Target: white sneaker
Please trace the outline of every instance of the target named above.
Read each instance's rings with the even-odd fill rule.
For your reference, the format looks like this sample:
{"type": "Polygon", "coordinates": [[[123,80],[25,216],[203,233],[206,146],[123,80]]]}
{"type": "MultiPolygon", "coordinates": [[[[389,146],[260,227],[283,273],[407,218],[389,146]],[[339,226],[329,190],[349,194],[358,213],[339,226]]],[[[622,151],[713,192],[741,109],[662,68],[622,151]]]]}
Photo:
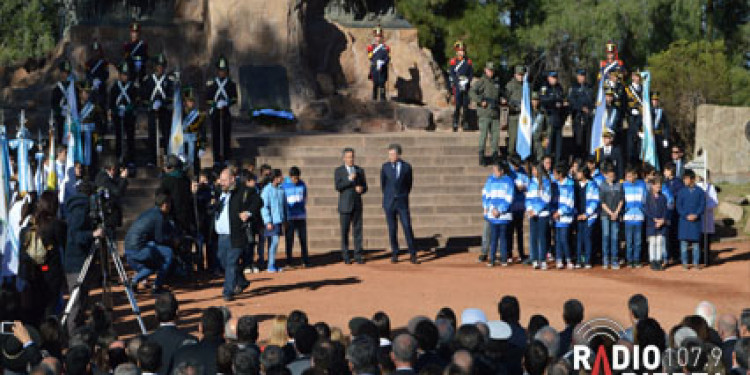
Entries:
{"type": "Polygon", "coordinates": [[[590,264],[586,264],[585,267],[587,269],[592,269],[592,265],[590,264]]]}
{"type": "Polygon", "coordinates": [[[538,269],[539,267],[538,263],[537,261],[533,261],[532,263],[533,269],[538,269]]]}
{"type": "Polygon", "coordinates": [[[556,265],[556,268],[559,269],[563,269],[564,267],[563,263],[560,261],[558,261],[556,265]]]}
{"type": "Polygon", "coordinates": [[[254,273],[253,269],[251,268],[244,268],[243,273],[246,274],[250,274],[254,273]]]}
{"type": "Polygon", "coordinates": [[[577,268],[579,267],[575,267],[572,263],[568,262],[567,264],[567,268],[570,270],[574,270],[572,269],[577,268]]]}
{"type": "Polygon", "coordinates": [[[252,267],[252,272],[258,274],[256,273],[260,273],[260,271],[258,267],[252,267]]]}
{"type": "Polygon", "coordinates": [[[577,263],[576,265],[575,263],[575,268],[578,269],[582,268],[581,267],[581,265],[577,263]]]}
{"type": "Polygon", "coordinates": [[[541,269],[543,270],[547,270],[548,268],[547,263],[545,262],[541,262],[541,269]]]}

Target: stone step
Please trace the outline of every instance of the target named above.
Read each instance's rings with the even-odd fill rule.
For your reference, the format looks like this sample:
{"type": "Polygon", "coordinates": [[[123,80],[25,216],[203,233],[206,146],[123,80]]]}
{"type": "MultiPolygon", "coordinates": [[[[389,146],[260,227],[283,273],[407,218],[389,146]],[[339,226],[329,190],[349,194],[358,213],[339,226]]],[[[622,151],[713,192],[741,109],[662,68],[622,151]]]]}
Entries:
{"type": "MultiPolygon", "coordinates": [[[[296,146],[292,147],[280,146],[262,146],[258,148],[258,154],[264,157],[281,157],[316,156],[335,157],[340,158],[342,150],[340,149],[328,146],[296,146]]],[[[404,155],[405,158],[409,155],[476,155],[478,150],[476,145],[466,146],[461,145],[451,146],[440,145],[431,147],[424,146],[419,146],[406,149],[404,155]]],[[[382,147],[373,147],[368,145],[355,150],[357,159],[367,156],[376,156],[382,158],[386,152],[382,147]]]]}
{"type": "MultiPolygon", "coordinates": [[[[440,175],[414,172],[414,189],[421,188],[426,185],[447,184],[460,184],[474,188],[478,186],[483,186],[490,172],[491,171],[487,170],[474,174],[448,173],[440,175]]],[[[332,168],[323,168],[309,167],[302,171],[302,179],[311,191],[314,189],[335,191],[334,186],[334,176],[332,168]],[[316,168],[311,172],[310,168],[316,168]]],[[[369,173],[365,169],[366,176],[368,177],[368,194],[380,189],[379,173],[379,168],[369,173]],[[370,173],[375,173],[374,177],[370,173]]],[[[450,168],[451,171],[455,168],[450,168]]]]}
{"type": "MultiPolygon", "coordinates": [[[[422,155],[410,156],[404,155],[403,159],[413,165],[462,166],[478,166],[478,155],[422,155]]],[[[339,156],[333,156],[325,157],[317,156],[305,157],[301,156],[295,157],[272,157],[260,156],[255,159],[258,165],[263,164],[292,166],[295,165],[301,168],[312,166],[323,166],[328,165],[335,166],[339,165],[341,160],[339,156]]],[[[362,166],[367,169],[375,167],[380,168],[387,160],[387,156],[384,152],[383,156],[366,156],[357,158],[357,164],[362,166]]]]}
{"type": "Polygon", "coordinates": [[[360,148],[380,148],[384,150],[392,143],[399,143],[405,151],[410,148],[448,146],[475,146],[478,142],[478,133],[458,133],[412,132],[401,132],[397,133],[377,134],[326,134],[306,136],[289,136],[281,135],[272,137],[252,135],[245,137],[238,135],[232,135],[238,142],[244,145],[289,147],[290,146],[321,146],[337,148],[351,147],[356,150],[360,148]]]}

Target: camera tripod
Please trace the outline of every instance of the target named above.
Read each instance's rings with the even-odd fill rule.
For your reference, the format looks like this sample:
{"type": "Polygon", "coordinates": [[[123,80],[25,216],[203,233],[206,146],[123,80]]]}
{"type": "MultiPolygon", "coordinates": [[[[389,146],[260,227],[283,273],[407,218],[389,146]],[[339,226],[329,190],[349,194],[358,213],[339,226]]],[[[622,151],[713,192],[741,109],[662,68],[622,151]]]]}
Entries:
{"type": "Polygon", "coordinates": [[[145,335],[147,332],[141,314],[140,310],[131,288],[129,279],[127,275],[114,243],[110,238],[109,233],[105,233],[105,237],[96,238],[88,255],[84,262],[81,272],[71,293],[60,322],[64,328],[74,305],[80,300],[81,287],[84,283],[89,272],[95,256],[99,253],[102,272],[102,297],[107,307],[112,308],[111,288],[109,281],[107,254],[110,256],[117,272],[121,283],[124,287],[125,293],[129,301],[131,309],[135,315],[141,331],[145,335]]]}

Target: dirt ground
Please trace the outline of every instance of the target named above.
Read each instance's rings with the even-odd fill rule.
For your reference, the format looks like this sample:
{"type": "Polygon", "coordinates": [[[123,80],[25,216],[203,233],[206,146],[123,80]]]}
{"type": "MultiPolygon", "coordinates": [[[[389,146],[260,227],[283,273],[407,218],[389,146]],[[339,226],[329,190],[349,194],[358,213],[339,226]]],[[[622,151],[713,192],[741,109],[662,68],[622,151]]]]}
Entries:
{"type": "MultiPolygon", "coordinates": [[[[714,243],[713,250],[718,252],[721,263],[698,271],[673,267],[663,272],[654,272],[646,267],[639,269],[603,270],[598,266],[591,270],[559,270],[538,271],[519,264],[489,269],[483,264],[477,264],[475,253],[421,254],[422,265],[410,265],[407,255],[402,255],[400,264],[390,264],[388,254],[381,252],[370,253],[366,265],[347,265],[337,262],[338,254],[314,256],[315,267],[308,269],[296,269],[275,274],[264,273],[249,275],[251,286],[234,301],[226,303],[235,317],[251,313],[261,321],[261,340],[268,337],[272,317],[278,314],[287,314],[294,309],[306,310],[311,322],[324,321],[347,332],[347,322],[354,316],[370,317],[379,310],[389,314],[394,329],[405,327],[411,317],[421,314],[432,318],[441,307],[450,306],[460,316],[462,310],[471,307],[481,308],[490,319],[498,319],[497,303],[503,295],[515,295],[521,303],[521,322],[525,326],[532,314],[544,314],[554,327],[563,329],[562,305],[568,298],[577,298],[585,305],[585,318],[610,317],[629,327],[627,300],[633,293],[643,293],[649,300],[651,315],[657,319],[667,331],[686,315],[693,313],[696,306],[702,299],[713,302],[720,313],[739,314],[742,309],[750,307],[750,242],[714,243]]],[[[181,304],[180,325],[196,332],[202,308],[226,304],[221,298],[221,278],[202,282],[200,288],[179,287],[173,288],[181,304]]],[[[134,317],[122,292],[115,296],[115,316],[119,333],[129,336],[136,332],[134,317]]],[[[149,331],[156,327],[153,311],[153,297],[139,294],[138,299],[149,331]]]]}

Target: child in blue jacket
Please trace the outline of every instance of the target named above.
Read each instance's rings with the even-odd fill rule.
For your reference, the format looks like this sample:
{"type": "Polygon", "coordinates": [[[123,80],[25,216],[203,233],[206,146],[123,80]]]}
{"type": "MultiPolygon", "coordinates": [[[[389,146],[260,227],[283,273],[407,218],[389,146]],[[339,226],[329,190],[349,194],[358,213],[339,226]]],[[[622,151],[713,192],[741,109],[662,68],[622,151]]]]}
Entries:
{"type": "Polygon", "coordinates": [[[652,270],[663,270],[663,266],[662,261],[665,256],[666,250],[666,237],[668,233],[669,217],[668,204],[668,200],[663,192],[662,181],[661,177],[655,177],[651,184],[651,190],[648,195],[644,208],[646,220],[646,234],[648,241],[650,266],[652,270]]]}
{"type": "Polygon", "coordinates": [[[624,200],[624,205],[623,222],[625,223],[626,243],[626,260],[631,268],[640,267],[640,257],[641,249],[643,224],[645,217],[643,210],[647,193],[645,185],[642,180],[637,180],[638,173],[635,167],[629,167],[626,172],[626,180],[623,184],[624,200]]]}
{"type": "Polygon", "coordinates": [[[547,269],[546,256],[548,250],[547,235],[549,228],[550,204],[552,191],[550,180],[542,164],[531,166],[531,177],[526,195],[525,204],[527,215],[529,217],[530,229],[529,239],[530,245],[530,256],[534,269],[547,269]]]}
{"type": "Polygon", "coordinates": [[[555,169],[556,188],[553,192],[552,199],[552,217],[555,224],[555,244],[557,268],[560,269],[564,268],[563,261],[563,255],[569,269],[575,268],[572,262],[569,240],[569,230],[574,218],[575,213],[574,206],[574,188],[573,181],[567,177],[569,169],[564,165],[558,165],[555,169]]]}
{"type": "Polygon", "coordinates": [[[301,170],[296,166],[290,167],[289,176],[282,185],[285,195],[288,215],[287,220],[288,226],[286,232],[286,263],[287,267],[291,266],[293,256],[294,234],[297,233],[301,247],[302,267],[309,267],[310,263],[308,255],[307,236],[306,208],[307,196],[307,188],[305,182],[301,180],[301,170]]]}
{"type": "Polygon", "coordinates": [[[576,268],[581,268],[584,264],[587,269],[592,268],[591,260],[592,258],[592,245],[593,227],[598,217],[599,201],[599,188],[595,181],[591,179],[590,171],[587,166],[577,170],[577,180],[575,184],[575,200],[577,236],[577,247],[576,268]]]}
{"type": "Polygon", "coordinates": [[[483,190],[483,202],[484,216],[485,220],[489,222],[491,228],[490,233],[490,253],[488,267],[493,267],[495,264],[496,251],[500,240],[501,256],[501,266],[507,266],[508,245],[507,240],[507,228],[512,219],[511,205],[513,200],[514,184],[513,180],[507,175],[507,166],[503,161],[493,166],[493,174],[488,177],[483,190]]]}

